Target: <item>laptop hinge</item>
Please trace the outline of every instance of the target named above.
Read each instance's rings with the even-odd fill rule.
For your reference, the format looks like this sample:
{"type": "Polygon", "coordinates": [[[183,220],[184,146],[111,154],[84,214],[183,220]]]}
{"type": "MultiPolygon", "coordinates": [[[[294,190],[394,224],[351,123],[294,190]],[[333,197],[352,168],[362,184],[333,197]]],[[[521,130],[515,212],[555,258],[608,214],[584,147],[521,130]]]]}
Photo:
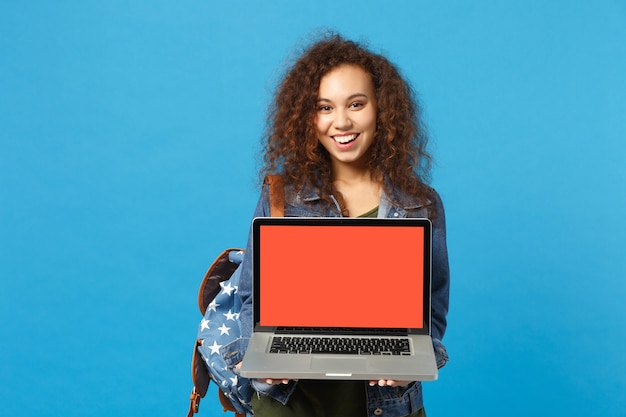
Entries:
{"type": "Polygon", "coordinates": [[[327,335],[348,335],[387,336],[403,336],[408,334],[408,330],[405,328],[398,329],[392,328],[334,328],[320,327],[278,327],[274,330],[276,334],[296,334],[327,335]]]}

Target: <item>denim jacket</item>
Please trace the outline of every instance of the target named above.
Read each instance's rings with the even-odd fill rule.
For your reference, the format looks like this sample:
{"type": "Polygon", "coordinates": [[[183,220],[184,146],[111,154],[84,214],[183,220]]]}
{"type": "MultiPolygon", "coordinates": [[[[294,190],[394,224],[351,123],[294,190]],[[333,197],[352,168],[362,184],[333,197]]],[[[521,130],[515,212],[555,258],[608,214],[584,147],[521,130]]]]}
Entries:
{"type": "MultiPolygon", "coordinates": [[[[446,330],[449,294],[449,273],[444,210],[440,197],[434,192],[435,199],[433,203],[438,215],[433,219],[432,248],[433,263],[432,270],[432,297],[431,301],[432,313],[431,333],[438,367],[444,366],[448,359],[445,347],[441,341],[446,330]]],[[[388,387],[370,386],[365,380],[368,416],[404,416],[415,412],[423,407],[421,382],[415,382],[405,387],[388,387]]],[[[252,332],[252,287],[251,242],[249,237],[247,248],[242,267],[242,273],[238,293],[242,302],[240,317],[242,337],[221,348],[222,354],[229,366],[234,367],[242,358],[252,332]]],[[[341,217],[341,211],[336,200],[331,196],[333,203],[330,207],[324,202],[314,190],[302,190],[296,193],[291,187],[285,187],[285,217],[341,217]]],[[[410,199],[395,190],[392,199],[383,193],[378,210],[378,217],[400,218],[411,217],[430,217],[430,210],[422,203],[410,199]]],[[[298,382],[292,380],[289,384],[271,385],[252,379],[251,384],[258,393],[271,396],[285,405],[298,382]]],[[[253,217],[270,217],[269,191],[268,187],[264,186],[253,217]]]]}

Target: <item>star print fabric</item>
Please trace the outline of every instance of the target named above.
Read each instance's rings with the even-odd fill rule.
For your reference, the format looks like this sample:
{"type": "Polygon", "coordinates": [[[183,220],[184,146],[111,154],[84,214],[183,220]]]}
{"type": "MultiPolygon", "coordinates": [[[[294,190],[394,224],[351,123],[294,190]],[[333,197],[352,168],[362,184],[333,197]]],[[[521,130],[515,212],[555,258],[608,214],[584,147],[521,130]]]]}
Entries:
{"type": "MultiPolygon", "coordinates": [[[[251,389],[249,381],[245,378],[240,377],[227,366],[220,352],[220,348],[239,338],[241,334],[239,322],[239,312],[241,308],[240,298],[236,296],[242,267],[238,267],[229,279],[220,283],[221,290],[209,304],[204,316],[199,325],[197,338],[203,341],[198,348],[212,379],[231,401],[233,405],[240,413],[251,412],[249,401],[251,397],[251,389]]],[[[243,258],[243,251],[231,251],[229,255],[229,261],[241,265],[243,258]]]]}

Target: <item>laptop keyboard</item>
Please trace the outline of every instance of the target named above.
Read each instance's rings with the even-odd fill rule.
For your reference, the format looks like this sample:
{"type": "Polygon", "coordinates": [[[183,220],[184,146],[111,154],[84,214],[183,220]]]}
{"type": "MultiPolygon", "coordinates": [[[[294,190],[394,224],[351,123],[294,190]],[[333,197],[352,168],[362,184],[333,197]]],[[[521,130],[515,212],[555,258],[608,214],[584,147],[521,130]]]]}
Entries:
{"type": "Polygon", "coordinates": [[[319,337],[297,336],[288,336],[282,337],[276,336],[272,338],[272,343],[270,349],[270,353],[284,354],[345,354],[368,355],[410,355],[410,343],[408,338],[353,337],[319,337]]]}

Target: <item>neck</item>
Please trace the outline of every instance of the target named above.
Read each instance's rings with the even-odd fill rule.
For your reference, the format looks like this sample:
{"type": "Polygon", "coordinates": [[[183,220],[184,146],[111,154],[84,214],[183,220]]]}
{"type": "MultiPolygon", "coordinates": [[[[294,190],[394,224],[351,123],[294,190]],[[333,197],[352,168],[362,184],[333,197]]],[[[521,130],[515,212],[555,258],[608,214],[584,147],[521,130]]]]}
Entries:
{"type": "Polygon", "coordinates": [[[333,163],[333,181],[336,182],[352,183],[366,181],[368,182],[373,180],[371,170],[366,166],[358,166],[343,164],[333,163]]]}
{"type": "Polygon", "coordinates": [[[372,172],[368,169],[348,169],[342,166],[342,169],[333,171],[333,186],[341,208],[343,215],[355,217],[367,212],[379,205],[382,191],[382,182],[372,177],[372,172]]]}

